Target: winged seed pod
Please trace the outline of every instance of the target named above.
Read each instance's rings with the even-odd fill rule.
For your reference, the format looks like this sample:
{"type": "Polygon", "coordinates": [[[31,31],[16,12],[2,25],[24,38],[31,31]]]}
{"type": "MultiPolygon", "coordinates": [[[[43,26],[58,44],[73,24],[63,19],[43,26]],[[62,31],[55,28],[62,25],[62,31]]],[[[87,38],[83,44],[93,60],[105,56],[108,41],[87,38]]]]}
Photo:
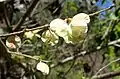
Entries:
{"type": "Polygon", "coordinates": [[[37,65],[36,68],[38,70],[42,72],[44,76],[45,75],[48,75],[49,73],[49,66],[46,64],[40,61],[37,65]]]}
{"type": "Polygon", "coordinates": [[[15,35],[16,36],[9,36],[6,41],[6,46],[10,49],[15,49],[20,48],[21,44],[21,40],[19,36],[15,35]]]}
{"type": "Polygon", "coordinates": [[[89,23],[90,22],[90,18],[88,14],[82,13],[78,13],[80,14],[76,14],[72,19],[74,22],[74,20],[83,21],[86,23],[89,23]]]}
{"type": "Polygon", "coordinates": [[[0,0],[0,2],[3,2],[7,0],[5,0],[0,0]]]}
{"type": "Polygon", "coordinates": [[[90,22],[90,18],[89,15],[88,15],[84,13],[80,13],[76,15],[72,18],[70,25],[69,23],[69,25],[72,29],[72,38],[70,40],[74,43],[78,43],[85,38],[86,34],[88,30],[87,22],[88,24],[90,22]]]}
{"type": "Polygon", "coordinates": [[[71,36],[72,32],[71,27],[63,20],[59,18],[56,18],[58,19],[53,19],[55,20],[51,21],[50,25],[50,29],[56,33],[56,34],[64,39],[66,43],[67,43],[71,42],[69,40],[69,36],[71,36]]]}

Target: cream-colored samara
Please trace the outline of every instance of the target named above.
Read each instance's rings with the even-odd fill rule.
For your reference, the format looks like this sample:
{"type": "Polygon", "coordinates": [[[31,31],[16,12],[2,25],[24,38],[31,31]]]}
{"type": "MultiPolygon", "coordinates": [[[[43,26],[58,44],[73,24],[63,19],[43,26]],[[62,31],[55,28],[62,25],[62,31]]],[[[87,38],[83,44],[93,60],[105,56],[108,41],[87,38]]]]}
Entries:
{"type": "Polygon", "coordinates": [[[90,18],[89,15],[88,15],[84,13],[80,13],[76,15],[72,18],[72,19],[70,23],[70,25],[72,29],[72,36],[71,41],[74,43],[78,43],[85,38],[86,34],[87,34],[88,28],[87,24],[90,22],[90,18]]]}

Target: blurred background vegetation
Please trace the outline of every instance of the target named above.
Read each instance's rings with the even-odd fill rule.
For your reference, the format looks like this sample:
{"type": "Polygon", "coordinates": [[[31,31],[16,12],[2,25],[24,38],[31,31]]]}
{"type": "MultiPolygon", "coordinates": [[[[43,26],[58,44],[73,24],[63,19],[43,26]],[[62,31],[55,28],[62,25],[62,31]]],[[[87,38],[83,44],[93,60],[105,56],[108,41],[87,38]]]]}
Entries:
{"type": "MultiPolygon", "coordinates": [[[[118,0],[40,0],[38,5],[34,11],[35,12],[29,16],[25,21],[21,29],[24,28],[32,28],[40,26],[45,24],[49,24],[53,19],[58,18],[63,18],[61,19],[69,18],[73,17],[75,14],[82,13],[90,14],[109,7],[113,5],[114,4],[115,5],[113,8],[90,17],[91,21],[89,25],[88,24],[89,29],[86,37],[83,43],[76,44],[74,45],[70,44],[66,44],[63,40],[64,39],[60,39],[58,44],[54,46],[49,45],[45,43],[43,43],[41,39],[35,36],[34,37],[33,39],[29,39],[25,37],[21,37],[22,41],[22,45],[19,51],[25,54],[33,56],[36,56],[43,60],[49,61],[51,61],[46,64],[48,64],[50,68],[51,66],[49,75],[45,76],[39,71],[36,70],[36,65],[39,61],[34,60],[23,56],[12,55],[3,56],[3,54],[0,54],[0,79],[89,79],[93,76],[98,72],[100,68],[104,67],[107,64],[113,61],[118,58],[120,58],[120,43],[115,44],[111,46],[108,46],[108,43],[115,40],[120,39],[120,1],[118,0]],[[89,54],[78,57],[75,58],[67,62],[63,63],[61,63],[61,61],[69,57],[71,57],[83,51],[84,50],[88,51],[93,51],[89,53],[89,54]],[[96,51],[96,47],[98,47],[99,46],[104,46],[104,48],[100,48],[102,49],[96,51]],[[57,64],[56,66],[52,67],[53,64],[57,64]]],[[[24,14],[30,5],[32,1],[33,0],[6,0],[6,7],[8,11],[7,15],[10,17],[10,24],[14,26],[24,14]]],[[[108,72],[120,70],[120,61],[118,61],[111,64],[99,73],[100,74],[108,73],[108,72]]],[[[0,34],[8,33],[7,29],[6,29],[4,21],[3,20],[2,11],[0,8],[0,34]]],[[[107,78],[110,79],[120,79],[120,76],[119,76],[112,78],[107,78]]],[[[4,51],[1,45],[0,48],[0,53],[4,51]]],[[[5,38],[1,38],[5,41],[7,39],[5,38]]],[[[3,2],[0,2],[0,7],[2,3],[3,2]]],[[[40,31],[40,36],[42,32],[40,31]]]]}

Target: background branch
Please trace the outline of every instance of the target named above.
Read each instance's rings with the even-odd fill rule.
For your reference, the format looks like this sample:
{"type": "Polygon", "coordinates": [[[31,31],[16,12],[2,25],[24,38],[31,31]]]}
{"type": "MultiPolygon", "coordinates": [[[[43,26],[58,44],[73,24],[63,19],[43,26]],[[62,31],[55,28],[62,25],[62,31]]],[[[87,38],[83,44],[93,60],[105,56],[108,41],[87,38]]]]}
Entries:
{"type": "Polygon", "coordinates": [[[0,37],[7,37],[8,36],[20,34],[28,31],[31,31],[40,29],[40,31],[48,28],[49,25],[47,24],[45,25],[34,28],[28,29],[24,29],[21,31],[14,32],[12,33],[4,34],[0,34],[0,37]]]}
{"type": "Polygon", "coordinates": [[[113,3],[113,5],[109,7],[99,11],[89,14],[89,16],[93,16],[102,12],[112,9],[115,5],[113,3]]]}
{"type": "Polygon", "coordinates": [[[38,2],[40,0],[33,0],[32,4],[30,6],[26,12],[23,16],[19,21],[15,27],[13,27],[13,31],[15,31],[19,30],[20,26],[24,23],[25,19],[30,16],[31,13],[38,2]]]}
{"type": "Polygon", "coordinates": [[[97,75],[103,70],[110,65],[115,62],[120,61],[120,58],[116,58],[118,59],[112,61],[103,67],[99,69],[99,71],[94,75],[96,76],[97,75]]]}
{"type": "Polygon", "coordinates": [[[96,76],[92,77],[92,79],[104,79],[114,77],[120,75],[120,71],[113,71],[115,72],[110,72],[96,76]]]}

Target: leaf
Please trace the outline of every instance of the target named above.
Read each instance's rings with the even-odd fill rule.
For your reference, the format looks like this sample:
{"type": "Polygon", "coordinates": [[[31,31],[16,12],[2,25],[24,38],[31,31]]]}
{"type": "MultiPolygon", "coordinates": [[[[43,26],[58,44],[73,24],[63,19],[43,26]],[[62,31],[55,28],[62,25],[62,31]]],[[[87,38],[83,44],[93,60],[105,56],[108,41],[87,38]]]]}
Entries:
{"type": "Polygon", "coordinates": [[[49,66],[46,64],[40,61],[37,65],[36,68],[37,70],[41,71],[44,75],[48,75],[49,73],[49,66]]]}

